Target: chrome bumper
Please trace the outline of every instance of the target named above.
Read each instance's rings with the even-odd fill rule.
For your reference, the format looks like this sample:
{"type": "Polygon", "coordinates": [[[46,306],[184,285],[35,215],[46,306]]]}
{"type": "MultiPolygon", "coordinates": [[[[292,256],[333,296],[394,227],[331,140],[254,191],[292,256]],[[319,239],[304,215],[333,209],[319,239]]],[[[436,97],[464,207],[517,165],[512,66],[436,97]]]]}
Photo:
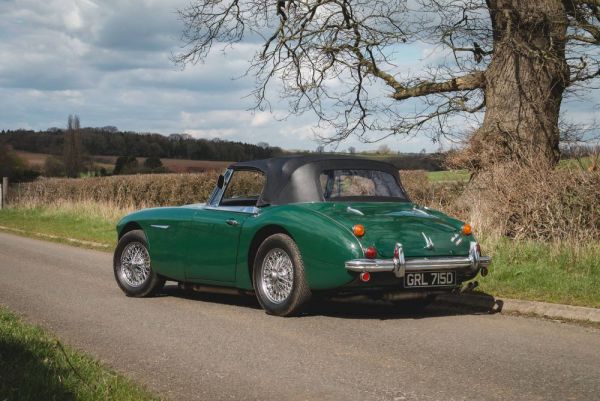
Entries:
{"type": "Polygon", "coordinates": [[[491,258],[487,256],[480,256],[477,250],[477,243],[472,241],[468,257],[415,258],[405,259],[402,246],[399,242],[395,247],[393,259],[356,259],[345,262],[345,268],[350,271],[359,272],[393,272],[399,278],[404,277],[405,272],[410,272],[434,270],[445,270],[466,269],[475,274],[481,269],[487,269],[491,262],[491,258]]]}

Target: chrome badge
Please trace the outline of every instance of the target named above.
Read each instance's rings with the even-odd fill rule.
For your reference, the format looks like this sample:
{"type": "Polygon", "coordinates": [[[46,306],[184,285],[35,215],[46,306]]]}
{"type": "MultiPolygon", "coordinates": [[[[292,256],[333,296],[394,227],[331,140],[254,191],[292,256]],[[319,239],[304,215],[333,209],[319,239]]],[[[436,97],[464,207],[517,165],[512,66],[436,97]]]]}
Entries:
{"type": "Polygon", "coordinates": [[[422,235],[424,239],[426,244],[424,248],[428,250],[430,250],[434,249],[434,244],[430,237],[429,237],[424,233],[422,231],[422,235]]]}

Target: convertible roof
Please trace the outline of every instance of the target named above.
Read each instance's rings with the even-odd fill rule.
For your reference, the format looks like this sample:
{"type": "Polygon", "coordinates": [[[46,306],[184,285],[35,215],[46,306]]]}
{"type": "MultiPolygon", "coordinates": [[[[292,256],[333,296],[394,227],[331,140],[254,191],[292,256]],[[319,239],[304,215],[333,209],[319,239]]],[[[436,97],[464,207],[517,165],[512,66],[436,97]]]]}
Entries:
{"type": "Polygon", "coordinates": [[[398,171],[392,164],[363,158],[339,155],[321,155],[289,156],[235,163],[229,166],[230,169],[239,170],[258,170],[264,172],[266,179],[266,184],[257,206],[269,204],[277,205],[300,202],[315,202],[324,201],[319,177],[322,171],[336,169],[355,169],[378,170],[390,173],[400,183],[398,171]]]}

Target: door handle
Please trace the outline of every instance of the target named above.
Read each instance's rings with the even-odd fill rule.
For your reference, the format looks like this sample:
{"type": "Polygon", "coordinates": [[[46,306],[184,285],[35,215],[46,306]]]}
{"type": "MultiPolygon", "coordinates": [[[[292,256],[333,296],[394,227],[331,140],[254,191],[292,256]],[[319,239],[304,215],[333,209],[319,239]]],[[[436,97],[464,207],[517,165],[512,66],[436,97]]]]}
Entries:
{"type": "Polygon", "coordinates": [[[154,228],[163,229],[167,229],[171,226],[167,225],[160,225],[152,224],[151,227],[154,228]]]}
{"type": "Polygon", "coordinates": [[[239,225],[238,221],[234,219],[230,219],[226,220],[226,223],[231,226],[235,226],[239,225]]]}

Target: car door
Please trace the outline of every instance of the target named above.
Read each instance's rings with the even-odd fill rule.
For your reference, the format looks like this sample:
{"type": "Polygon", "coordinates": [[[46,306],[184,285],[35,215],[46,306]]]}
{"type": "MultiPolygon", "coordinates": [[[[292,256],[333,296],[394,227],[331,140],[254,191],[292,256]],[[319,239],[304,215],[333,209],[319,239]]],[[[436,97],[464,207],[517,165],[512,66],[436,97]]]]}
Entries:
{"type": "Polygon", "coordinates": [[[193,219],[191,228],[192,232],[188,241],[189,245],[189,259],[186,269],[186,278],[192,280],[223,282],[235,282],[235,275],[240,231],[248,214],[229,210],[208,207],[197,212],[193,219]]]}
{"type": "Polygon", "coordinates": [[[173,280],[185,280],[185,275],[187,239],[192,222],[198,208],[191,206],[184,207],[177,207],[156,209],[153,215],[153,219],[148,221],[144,231],[146,235],[152,260],[153,269],[158,273],[173,280]]]}
{"type": "Polygon", "coordinates": [[[245,221],[257,213],[256,203],[264,185],[264,177],[261,172],[243,170],[234,172],[229,169],[224,176],[222,188],[217,188],[209,203],[205,208],[198,210],[194,216],[191,228],[193,232],[188,241],[188,263],[186,269],[186,278],[192,281],[223,283],[234,282],[238,255],[238,249],[240,234],[245,221]]]}

